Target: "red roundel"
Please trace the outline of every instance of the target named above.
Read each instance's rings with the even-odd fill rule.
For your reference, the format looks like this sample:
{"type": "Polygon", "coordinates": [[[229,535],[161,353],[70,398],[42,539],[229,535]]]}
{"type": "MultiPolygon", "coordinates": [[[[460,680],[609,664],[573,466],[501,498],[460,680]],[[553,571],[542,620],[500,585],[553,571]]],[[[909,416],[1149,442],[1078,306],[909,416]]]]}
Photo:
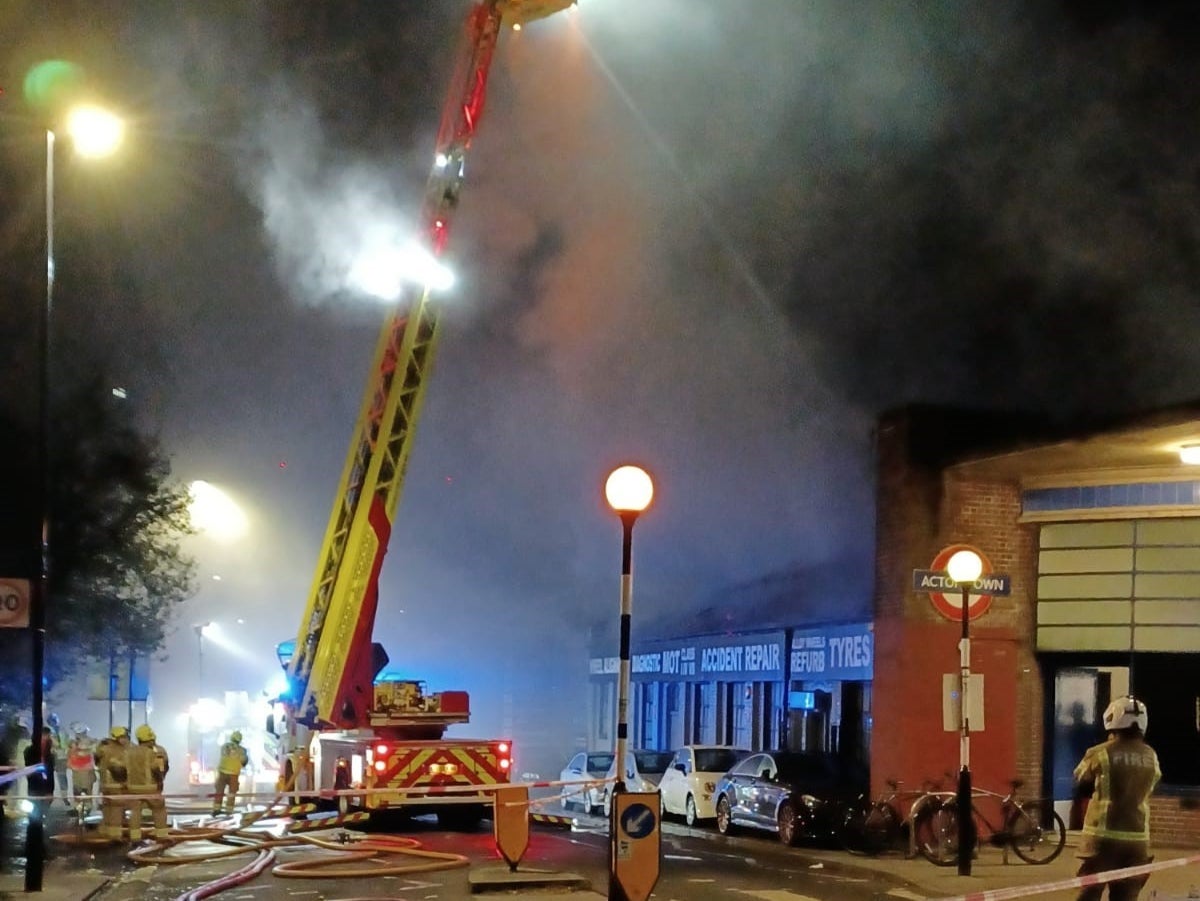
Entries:
{"type": "MultiPolygon", "coordinates": [[[[978,554],[982,563],[981,577],[994,572],[991,562],[985,554],[976,547],[965,544],[953,544],[941,550],[935,557],[930,566],[930,571],[945,573],[951,557],[960,550],[970,550],[978,554]]],[[[960,622],[962,615],[962,591],[949,590],[944,592],[930,592],[929,598],[936,610],[948,619],[960,622]]],[[[993,599],[991,595],[968,592],[968,620],[975,620],[988,611],[993,599]]]]}

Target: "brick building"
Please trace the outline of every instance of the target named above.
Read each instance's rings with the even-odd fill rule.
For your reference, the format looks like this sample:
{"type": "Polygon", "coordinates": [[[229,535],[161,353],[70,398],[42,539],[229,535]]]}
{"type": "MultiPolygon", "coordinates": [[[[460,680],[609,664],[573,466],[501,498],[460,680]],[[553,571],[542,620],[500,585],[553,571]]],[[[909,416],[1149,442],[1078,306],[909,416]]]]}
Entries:
{"type": "Polygon", "coordinates": [[[983,675],[983,729],[972,733],[971,768],[976,785],[1003,792],[1013,778],[1024,779],[1026,795],[1052,797],[1064,808],[1070,799],[1070,772],[1083,750],[1102,736],[1098,720],[1110,698],[1132,691],[1149,704],[1149,738],[1160,754],[1165,779],[1154,801],[1153,827],[1158,840],[1200,845],[1200,467],[1181,463],[1181,448],[1200,441],[1200,407],[1178,408],[1090,434],[1059,435],[1027,418],[913,406],[881,417],[878,430],[877,537],[874,601],[875,655],[871,764],[873,791],[880,792],[890,777],[917,788],[928,779],[952,786],[959,759],[958,734],[946,720],[947,697],[958,671],[960,624],[938,613],[927,594],[913,591],[913,570],[928,569],[940,549],[963,542],[981,549],[995,572],[1011,576],[1011,595],[995,598],[986,613],[971,623],[972,672],[983,675]]]}

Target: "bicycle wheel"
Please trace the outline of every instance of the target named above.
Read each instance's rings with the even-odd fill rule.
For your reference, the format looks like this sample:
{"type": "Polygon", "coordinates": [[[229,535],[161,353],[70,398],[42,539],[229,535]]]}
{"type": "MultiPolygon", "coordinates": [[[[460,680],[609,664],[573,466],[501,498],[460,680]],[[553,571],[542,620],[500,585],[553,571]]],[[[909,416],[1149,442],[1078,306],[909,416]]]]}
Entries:
{"type": "Polygon", "coordinates": [[[958,842],[958,816],[955,801],[950,799],[939,803],[931,803],[922,809],[913,825],[915,832],[916,846],[920,854],[937,866],[951,866],[957,862],[958,842]]]}
{"type": "Polygon", "coordinates": [[[874,856],[897,847],[900,834],[900,815],[892,804],[886,801],[879,801],[867,813],[863,827],[863,844],[865,853],[874,856]]]}
{"type": "Polygon", "coordinates": [[[865,829],[865,824],[869,808],[856,803],[847,810],[842,819],[839,836],[842,846],[848,853],[861,855],[866,854],[865,829]]]}
{"type": "Polygon", "coordinates": [[[1045,864],[1054,860],[1060,853],[1065,845],[1066,837],[1066,827],[1060,815],[1054,811],[1048,802],[1036,801],[1026,801],[1013,809],[1006,824],[1009,844],[1018,857],[1031,864],[1045,864]]]}

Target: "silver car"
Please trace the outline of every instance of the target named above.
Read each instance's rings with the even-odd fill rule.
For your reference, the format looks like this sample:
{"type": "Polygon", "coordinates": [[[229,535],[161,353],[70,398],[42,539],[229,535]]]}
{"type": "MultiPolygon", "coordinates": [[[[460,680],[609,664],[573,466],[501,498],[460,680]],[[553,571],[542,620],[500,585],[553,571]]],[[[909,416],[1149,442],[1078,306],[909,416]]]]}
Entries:
{"type": "Polygon", "coordinates": [[[583,783],[591,781],[595,785],[564,784],[561,789],[560,802],[564,811],[578,805],[584,812],[590,813],[601,806],[603,795],[603,781],[611,769],[615,754],[610,752],[580,752],[573,756],[560,774],[560,781],[564,783],[583,783]]]}
{"type": "MultiPolygon", "coordinates": [[[[674,756],[671,751],[639,750],[626,751],[625,789],[631,792],[654,792],[658,790],[659,782],[669,766],[674,756]]],[[[611,798],[616,775],[615,761],[606,773],[606,783],[598,789],[601,799],[600,806],[604,815],[608,816],[611,811],[611,798]]]]}

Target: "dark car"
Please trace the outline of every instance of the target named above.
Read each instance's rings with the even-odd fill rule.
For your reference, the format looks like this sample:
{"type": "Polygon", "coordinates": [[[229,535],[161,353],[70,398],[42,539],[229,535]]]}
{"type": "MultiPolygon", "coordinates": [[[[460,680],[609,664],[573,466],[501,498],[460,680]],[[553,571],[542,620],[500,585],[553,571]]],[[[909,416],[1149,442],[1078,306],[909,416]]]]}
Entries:
{"type": "Polygon", "coordinates": [[[739,825],[777,832],[782,843],[790,845],[804,839],[827,841],[835,837],[841,813],[847,803],[866,790],[865,773],[834,755],[811,752],[778,751],[754,753],[736,765],[718,781],[716,792],[716,819],[719,832],[727,834],[739,825]]]}

